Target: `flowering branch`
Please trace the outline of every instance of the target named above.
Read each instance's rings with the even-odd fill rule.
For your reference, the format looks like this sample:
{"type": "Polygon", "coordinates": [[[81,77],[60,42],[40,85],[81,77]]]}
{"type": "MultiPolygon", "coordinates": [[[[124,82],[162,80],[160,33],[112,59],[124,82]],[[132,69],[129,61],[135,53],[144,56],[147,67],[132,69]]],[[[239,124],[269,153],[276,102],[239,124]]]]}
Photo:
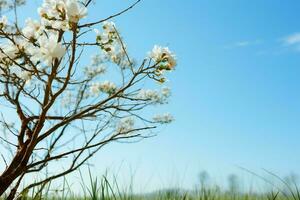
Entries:
{"type": "Polygon", "coordinates": [[[15,120],[11,124],[8,117],[3,117],[2,123],[3,131],[0,136],[0,152],[6,152],[4,162],[6,166],[4,170],[0,175],[0,196],[11,187],[9,198],[24,194],[18,192],[19,185],[28,174],[34,173],[41,176],[41,181],[25,186],[25,191],[40,185],[43,187],[50,182],[74,171],[82,165],[104,146],[114,141],[125,140],[136,138],[146,138],[161,124],[173,122],[173,117],[169,114],[150,116],[144,111],[151,106],[167,104],[171,90],[165,87],[152,89],[144,88],[147,83],[153,81],[162,84],[166,81],[165,74],[174,70],[177,63],[175,56],[167,47],[155,46],[151,52],[139,64],[130,55],[125,43],[114,23],[107,21],[128,11],[140,2],[139,0],[125,10],[106,19],[81,25],[79,21],[87,16],[87,8],[92,1],[88,0],[83,3],[76,0],[45,0],[38,10],[40,20],[27,19],[24,27],[20,28],[15,24],[10,24],[5,16],[0,17],[0,102],[13,116],[15,120]],[[70,165],[60,171],[54,170],[49,170],[49,166],[56,166],[63,160],[70,165]],[[86,31],[86,27],[100,25],[94,34],[94,41],[90,41],[90,31],[86,31]],[[85,64],[87,49],[97,53],[92,57],[89,66],[85,64]],[[41,172],[48,168],[48,177],[43,177],[41,172]]]}

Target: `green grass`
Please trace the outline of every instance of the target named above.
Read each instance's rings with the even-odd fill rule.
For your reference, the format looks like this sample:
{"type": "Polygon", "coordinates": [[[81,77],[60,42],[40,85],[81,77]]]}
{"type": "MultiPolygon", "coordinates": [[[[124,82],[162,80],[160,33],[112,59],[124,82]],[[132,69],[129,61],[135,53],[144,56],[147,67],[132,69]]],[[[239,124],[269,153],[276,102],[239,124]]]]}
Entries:
{"type": "Polygon", "coordinates": [[[102,182],[101,181],[99,186],[95,179],[90,188],[87,188],[88,192],[84,195],[80,196],[73,195],[72,191],[64,191],[66,195],[57,193],[46,196],[41,195],[35,196],[24,196],[20,199],[36,199],[69,200],[119,200],[183,200],[289,200],[299,200],[300,198],[299,196],[294,196],[291,194],[287,196],[282,195],[278,192],[273,192],[262,194],[241,193],[237,193],[225,192],[218,191],[212,188],[208,188],[204,190],[194,191],[183,191],[179,189],[167,190],[162,191],[149,194],[137,195],[126,193],[120,193],[117,191],[111,191],[110,187],[106,181],[102,182]]]}
{"type": "MultiPolygon", "coordinates": [[[[83,174],[79,171],[81,178],[81,194],[79,197],[77,192],[73,192],[71,187],[66,178],[63,178],[62,184],[59,189],[52,188],[51,183],[42,188],[36,188],[31,191],[22,193],[19,198],[20,199],[30,200],[34,199],[57,200],[129,200],[300,200],[300,193],[296,182],[289,182],[274,175],[281,182],[283,186],[279,187],[273,185],[275,189],[271,191],[262,193],[248,192],[240,192],[239,187],[239,183],[236,176],[230,176],[228,180],[230,185],[227,189],[223,189],[219,186],[215,185],[212,186],[207,183],[205,174],[200,174],[200,184],[193,190],[172,189],[156,191],[156,192],[141,194],[133,194],[133,184],[129,184],[126,188],[119,185],[116,176],[110,179],[105,175],[100,178],[93,177],[90,169],[88,172],[89,179],[88,183],[83,181],[83,174]]],[[[263,187],[261,191],[265,191],[263,187]]]]}

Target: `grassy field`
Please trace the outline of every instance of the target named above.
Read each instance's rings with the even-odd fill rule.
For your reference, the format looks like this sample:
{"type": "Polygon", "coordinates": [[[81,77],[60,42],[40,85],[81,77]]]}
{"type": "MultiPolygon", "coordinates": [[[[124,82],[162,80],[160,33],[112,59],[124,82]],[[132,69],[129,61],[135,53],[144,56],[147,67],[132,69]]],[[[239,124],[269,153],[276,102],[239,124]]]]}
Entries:
{"type": "MultiPolygon", "coordinates": [[[[29,192],[25,192],[20,195],[19,199],[37,199],[70,200],[80,199],[85,200],[300,200],[300,193],[295,180],[290,180],[278,178],[281,183],[280,187],[274,184],[272,190],[270,191],[261,188],[262,193],[250,192],[240,192],[240,183],[237,176],[233,175],[228,177],[228,185],[226,189],[214,184],[208,184],[207,178],[207,174],[205,173],[200,174],[198,183],[194,190],[172,189],[167,189],[145,194],[134,194],[132,185],[121,188],[117,181],[117,178],[113,178],[108,180],[107,176],[103,176],[100,178],[94,178],[89,170],[89,182],[84,182],[82,178],[80,195],[78,195],[79,191],[74,192],[66,179],[64,179],[60,187],[55,189],[50,183],[41,188],[37,188],[29,192]]],[[[267,184],[273,184],[271,181],[267,184]]]]}
{"type": "Polygon", "coordinates": [[[196,191],[184,191],[179,189],[165,190],[148,194],[136,194],[126,193],[117,191],[111,191],[110,186],[106,185],[95,185],[86,191],[88,192],[79,196],[74,194],[72,191],[64,190],[66,191],[55,192],[51,194],[43,193],[38,194],[40,195],[24,195],[19,199],[34,199],[73,200],[77,199],[80,200],[130,200],[180,200],[300,200],[300,195],[296,193],[290,194],[283,194],[279,192],[268,192],[263,194],[247,193],[235,193],[228,191],[222,191],[216,188],[208,188],[196,191]]]}

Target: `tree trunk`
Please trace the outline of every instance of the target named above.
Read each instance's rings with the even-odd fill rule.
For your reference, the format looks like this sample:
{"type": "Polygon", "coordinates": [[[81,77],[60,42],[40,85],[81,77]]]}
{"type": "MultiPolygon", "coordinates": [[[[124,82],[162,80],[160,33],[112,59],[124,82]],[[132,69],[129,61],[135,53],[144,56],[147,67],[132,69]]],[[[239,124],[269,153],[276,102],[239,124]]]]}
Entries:
{"type": "Polygon", "coordinates": [[[4,180],[3,175],[1,175],[0,178],[0,198],[11,185],[15,179],[13,178],[8,178],[10,179],[6,178],[4,180]]]}
{"type": "Polygon", "coordinates": [[[26,169],[27,159],[26,162],[21,163],[21,159],[24,157],[22,155],[24,150],[23,150],[19,152],[18,152],[14,159],[12,161],[9,166],[0,176],[0,198],[11,185],[12,187],[12,184],[23,172],[26,169]]]}

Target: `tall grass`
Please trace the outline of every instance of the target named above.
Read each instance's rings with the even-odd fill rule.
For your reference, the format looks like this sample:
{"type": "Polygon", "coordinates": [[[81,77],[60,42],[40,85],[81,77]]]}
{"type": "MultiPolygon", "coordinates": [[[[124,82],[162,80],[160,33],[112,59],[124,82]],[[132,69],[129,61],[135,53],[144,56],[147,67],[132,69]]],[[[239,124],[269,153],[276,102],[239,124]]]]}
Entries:
{"type": "MultiPolygon", "coordinates": [[[[89,180],[85,182],[81,170],[79,172],[81,179],[80,183],[81,189],[80,195],[76,192],[72,191],[72,188],[65,177],[63,180],[61,188],[57,189],[52,188],[50,183],[34,190],[25,192],[20,195],[19,199],[37,200],[41,199],[58,200],[135,200],[300,200],[300,195],[299,188],[296,183],[296,181],[289,181],[269,172],[268,173],[277,178],[278,181],[282,183],[283,187],[274,187],[274,191],[260,193],[250,192],[241,192],[239,186],[239,182],[236,176],[231,175],[228,180],[228,189],[223,189],[217,185],[211,185],[207,183],[207,175],[204,173],[200,174],[200,182],[194,190],[184,190],[179,188],[175,189],[166,189],[150,193],[140,194],[134,194],[133,191],[133,183],[132,183],[126,187],[120,186],[115,175],[110,179],[106,174],[99,178],[93,176],[90,168],[88,171],[89,180]]],[[[272,184],[276,183],[270,182],[272,184]]]]}

